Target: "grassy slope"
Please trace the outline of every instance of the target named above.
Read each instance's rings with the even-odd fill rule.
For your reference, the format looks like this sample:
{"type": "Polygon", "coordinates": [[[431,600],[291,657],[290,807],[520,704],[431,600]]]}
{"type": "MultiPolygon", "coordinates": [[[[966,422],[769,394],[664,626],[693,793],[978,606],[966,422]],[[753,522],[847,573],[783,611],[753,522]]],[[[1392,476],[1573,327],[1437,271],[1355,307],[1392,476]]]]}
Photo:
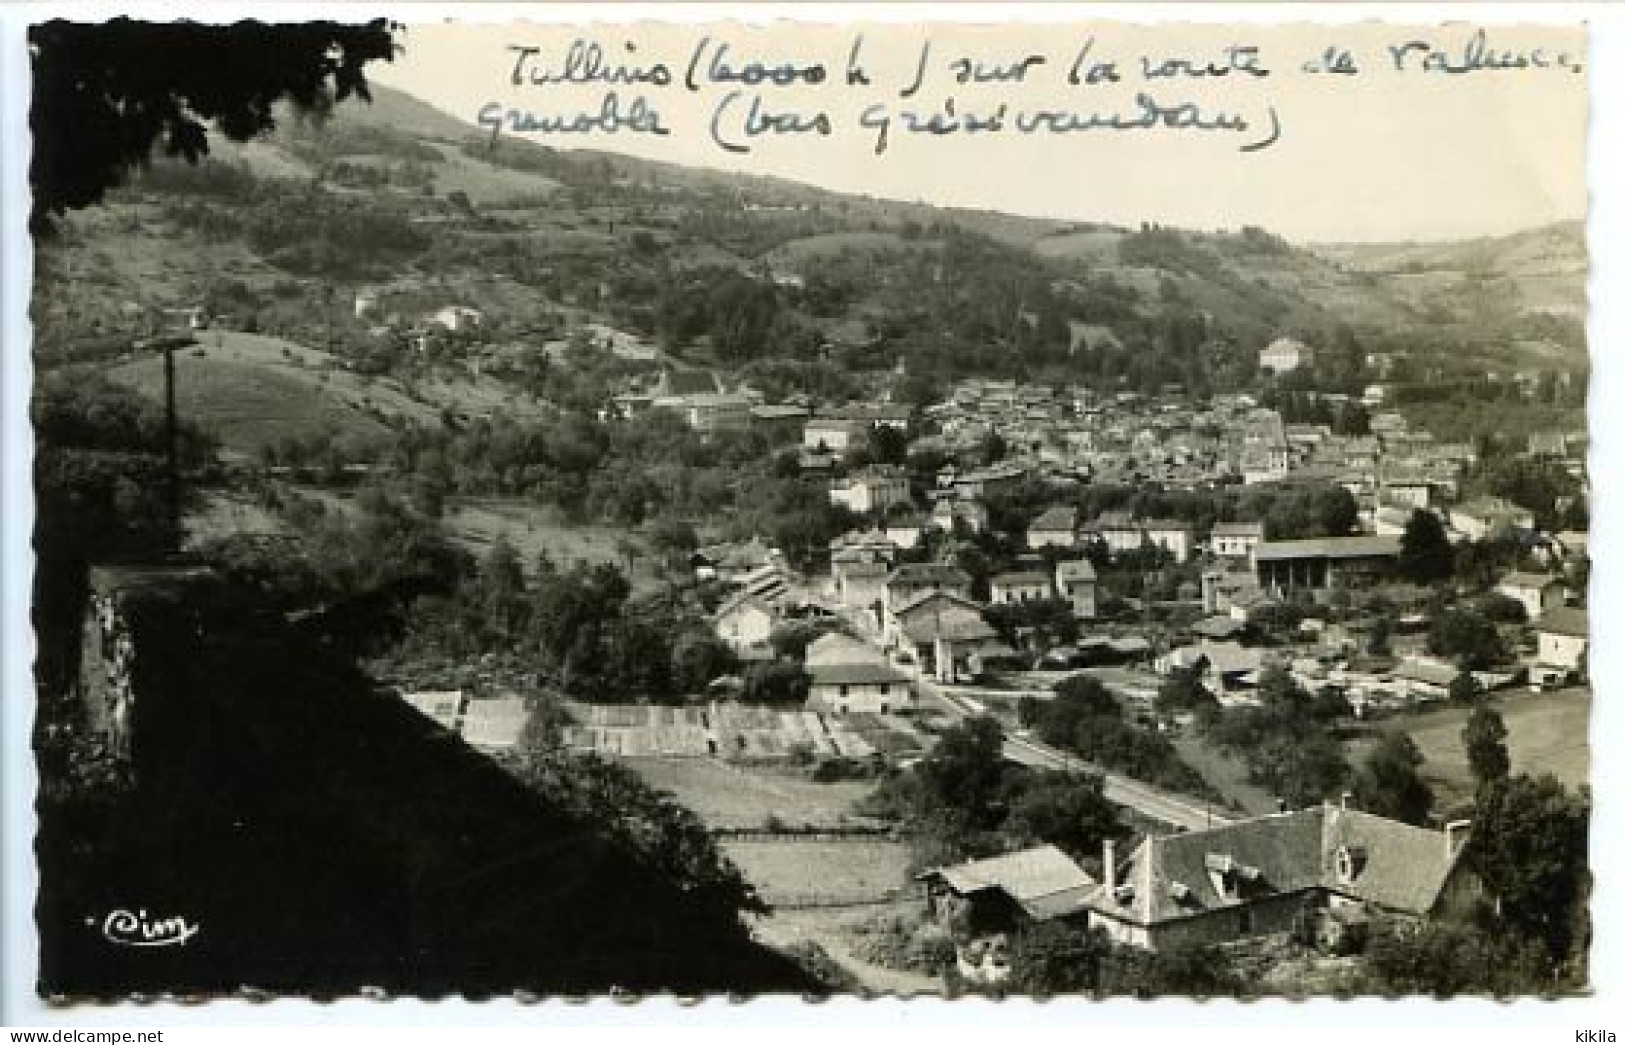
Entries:
{"type": "MultiPolygon", "coordinates": [[[[1522,690],[1508,690],[1494,701],[1508,729],[1508,747],[1515,773],[1551,773],[1569,788],[1589,781],[1590,754],[1588,744],[1590,692],[1583,689],[1572,689],[1539,695],[1522,690]]],[[[1460,736],[1470,711],[1460,707],[1446,707],[1383,722],[1383,729],[1402,729],[1410,734],[1427,759],[1421,771],[1435,791],[1440,807],[1470,800],[1473,787],[1460,736]]],[[[1371,740],[1361,740],[1350,745],[1349,760],[1357,765],[1371,740]]]]}
{"type": "MultiPolygon", "coordinates": [[[[408,397],[389,381],[372,382],[337,367],[327,354],[273,337],[222,331],[202,332],[199,347],[176,354],[177,402],[184,417],[217,434],[228,449],[251,453],[269,442],[330,431],[344,440],[384,437],[390,430],[376,415],[403,416],[420,424],[436,420],[433,408],[408,397]]],[[[126,362],[109,370],[109,377],[154,398],[163,396],[163,366],[160,356],[126,362]]]]}

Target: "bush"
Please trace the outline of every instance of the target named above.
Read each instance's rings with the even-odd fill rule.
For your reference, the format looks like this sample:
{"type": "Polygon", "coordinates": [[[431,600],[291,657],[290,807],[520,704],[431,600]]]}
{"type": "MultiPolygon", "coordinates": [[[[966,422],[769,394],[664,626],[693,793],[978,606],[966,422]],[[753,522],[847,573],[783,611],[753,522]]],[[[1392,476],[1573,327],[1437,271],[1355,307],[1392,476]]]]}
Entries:
{"type": "Polygon", "coordinates": [[[929,976],[939,975],[955,964],[955,944],[943,927],[925,918],[922,912],[889,912],[856,930],[858,938],[853,947],[853,953],[865,962],[885,968],[929,976]]]}
{"type": "Polygon", "coordinates": [[[870,775],[870,768],[856,760],[838,757],[818,759],[811,776],[814,782],[823,783],[831,783],[847,780],[858,780],[867,779],[870,775]]]}
{"type": "Polygon", "coordinates": [[[862,983],[843,967],[833,960],[820,944],[810,941],[800,941],[785,947],[783,953],[820,985],[821,989],[810,992],[816,997],[838,994],[853,994],[862,992],[862,983]]]}

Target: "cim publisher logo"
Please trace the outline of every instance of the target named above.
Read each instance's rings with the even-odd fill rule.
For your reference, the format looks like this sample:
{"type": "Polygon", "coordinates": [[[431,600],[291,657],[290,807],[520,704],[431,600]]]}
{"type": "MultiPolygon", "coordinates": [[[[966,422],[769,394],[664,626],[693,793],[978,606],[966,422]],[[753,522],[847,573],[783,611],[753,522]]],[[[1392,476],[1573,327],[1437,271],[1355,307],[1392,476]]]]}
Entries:
{"type": "MultiPolygon", "coordinates": [[[[131,910],[117,907],[100,920],[100,934],[109,942],[117,946],[148,948],[183,946],[199,933],[200,925],[183,916],[158,917],[150,915],[146,909],[131,910]]],[[[96,925],[96,918],[86,918],[86,925],[96,925]]]]}

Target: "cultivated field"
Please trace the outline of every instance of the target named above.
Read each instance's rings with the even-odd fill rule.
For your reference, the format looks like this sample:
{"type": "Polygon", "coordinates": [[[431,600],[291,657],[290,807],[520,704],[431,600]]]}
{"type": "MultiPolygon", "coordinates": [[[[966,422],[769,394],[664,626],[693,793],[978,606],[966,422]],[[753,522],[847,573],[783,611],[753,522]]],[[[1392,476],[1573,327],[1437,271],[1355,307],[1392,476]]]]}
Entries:
{"type": "Polygon", "coordinates": [[[894,897],[904,889],[907,881],[908,851],[905,843],[894,841],[766,841],[722,839],[719,845],[768,903],[786,908],[870,903],[894,897]]]}
{"type": "Polygon", "coordinates": [[[743,761],[772,761],[821,757],[868,758],[874,754],[905,755],[923,750],[923,742],[906,721],[898,717],[866,714],[830,715],[801,710],[785,710],[713,701],[703,707],[658,707],[570,704],[577,723],[565,731],[565,742],[576,749],[623,757],[665,756],[714,757],[743,761]]]}
{"type": "Polygon", "coordinates": [[[836,826],[863,821],[852,812],[853,805],[873,791],[873,783],[857,781],[817,783],[803,777],[761,769],[742,767],[710,759],[645,757],[624,761],[653,787],[671,793],[678,802],[697,813],[706,824],[714,828],[760,828],[771,818],[788,826],[836,826]]]}
{"type": "Polygon", "coordinates": [[[767,255],[774,262],[793,265],[815,262],[822,258],[847,251],[864,252],[894,251],[905,247],[905,241],[897,233],[876,231],[850,231],[815,235],[789,241],[778,246],[767,255]]]}
{"type": "Polygon", "coordinates": [[[1113,230],[1089,230],[1065,232],[1033,241],[1032,250],[1043,257],[1083,260],[1103,263],[1116,261],[1118,245],[1124,236],[1124,232],[1113,230]]]}
{"type": "Polygon", "coordinates": [[[436,193],[443,197],[454,191],[464,192],[475,205],[508,203],[514,200],[549,195],[558,188],[558,182],[541,174],[520,171],[485,162],[454,147],[438,145],[430,146],[441,153],[442,162],[432,167],[436,193]]]}

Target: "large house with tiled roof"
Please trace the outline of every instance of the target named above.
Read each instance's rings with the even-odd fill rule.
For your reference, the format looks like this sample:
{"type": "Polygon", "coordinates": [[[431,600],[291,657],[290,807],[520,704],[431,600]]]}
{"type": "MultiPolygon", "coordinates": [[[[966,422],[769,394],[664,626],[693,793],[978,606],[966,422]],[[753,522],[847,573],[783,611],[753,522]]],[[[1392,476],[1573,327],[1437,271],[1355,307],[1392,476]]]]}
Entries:
{"type": "Polygon", "coordinates": [[[1152,949],[1185,944],[1212,944],[1300,929],[1306,918],[1326,945],[1335,946],[1341,933],[1372,915],[1420,920],[1475,895],[1476,884],[1459,859],[1466,836],[1460,823],[1441,831],[1415,827],[1361,811],[1325,804],[1316,807],[1266,816],[1199,831],[1146,838],[1121,862],[1109,841],[1103,851],[1102,882],[1089,896],[1090,926],[1101,928],[1117,942],[1152,949]]]}
{"type": "Polygon", "coordinates": [[[940,563],[911,563],[901,565],[887,576],[883,597],[883,612],[889,623],[899,608],[930,592],[942,591],[968,599],[972,578],[956,566],[940,563]]]}
{"type": "Polygon", "coordinates": [[[834,658],[808,666],[810,681],[806,707],[810,710],[841,714],[857,712],[883,714],[913,710],[914,699],[910,680],[879,657],[851,656],[843,658],[834,658]]]}
{"type": "Polygon", "coordinates": [[[887,663],[884,654],[866,642],[840,633],[828,633],[808,645],[805,654],[805,668],[811,679],[806,707],[810,710],[838,714],[861,712],[885,714],[910,711],[915,705],[911,681],[887,663]]]}
{"type": "Polygon", "coordinates": [[[898,606],[887,616],[886,643],[905,653],[924,670],[929,667],[939,681],[953,681],[963,669],[969,670],[971,657],[998,648],[997,632],[984,618],[977,604],[957,594],[945,591],[922,592],[908,603],[898,606]]]}

